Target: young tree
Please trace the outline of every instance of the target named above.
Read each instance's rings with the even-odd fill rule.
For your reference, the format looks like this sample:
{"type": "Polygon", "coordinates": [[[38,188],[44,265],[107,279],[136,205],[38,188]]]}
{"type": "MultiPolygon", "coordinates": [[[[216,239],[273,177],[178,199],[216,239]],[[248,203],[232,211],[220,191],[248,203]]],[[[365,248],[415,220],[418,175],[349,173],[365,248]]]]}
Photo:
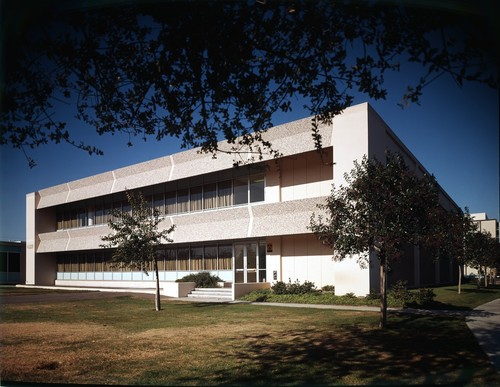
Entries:
{"type": "Polygon", "coordinates": [[[432,214],[438,206],[438,186],[433,177],[426,175],[419,177],[409,170],[400,155],[388,153],[386,163],[364,157],[361,163],[356,162],[351,172],[345,176],[347,185],[334,189],[325,204],[319,204],[318,208],[324,211],[323,215],[312,215],[309,227],[321,242],[333,249],[334,259],[339,261],[354,255],[359,255],[358,263],[362,266],[370,263],[370,253],[376,253],[380,263],[380,290],[381,296],[380,319],[380,327],[385,328],[387,319],[387,272],[389,264],[401,258],[403,243],[419,243],[430,238],[433,228],[432,214]]]}
{"type": "Polygon", "coordinates": [[[169,237],[170,233],[174,231],[175,224],[163,230],[159,230],[159,225],[161,220],[159,211],[155,208],[151,208],[140,193],[137,195],[127,191],[126,196],[132,211],[123,211],[114,209],[111,213],[111,218],[108,222],[108,226],[113,232],[101,238],[104,243],[99,246],[106,248],[114,248],[112,255],[112,259],[116,265],[123,265],[126,267],[142,271],[148,275],[147,267],[152,263],[156,278],[156,288],[155,303],[156,311],[161,310],[158,268],[156,249],[162,243],[173,242],[169,237]]]}
{"type": "Polygon", "coordinates": [[[488,287],[487,278],[487,268],[496,266],[498,263],[498,241],[492,237],[489,232],[482,232],[478,230],[468,236],[465,242],[466,244],[466,254],[468,265],[477,269],[478,271],[478,278],[477,287],[480,288],[481,284],[481,274],[484,274],[484,286],[488,287]]]}
{"type": "Polygon", "coordinates": [[[415,2],[392,4],[374,1],[244,1],[132,1],[128,2],[7,0],[2,3],[2,79],[0,83],[0,142],[25,150],[50,142],[67,142],[92,154],[103,152],[80,138],[67,121],[72,115],[101,134],[125,133],[131,146],[134,137],[161,139],[171,136],[181,138],[185,147],[201,146],[207,152],[246,152],[280,154],[261,134],[271,126],[274,114],[291,111],[296,100],[316,120],[311,129],[316,146],[322,146],[317,124],[330,121],[352,103],[355,93],[362,93],[374,99],[386,98],[388,91],[384,81],[386,73],[401,71],[402,63],[421,64],[421,73],[406,77],[410,83],[401,104],[418,102],[425,86],[442,75],[451,76],[459,86],[468,81],[477,81],[496,88],[498,81],[498,33],[495,25],[486,23],[479,5],[452,7],[435,4],[433,9],[415,7],[415,2]],[[226,139],[229,146],[219,150],[219,139],[226,139]]]}
{"type": "Polygon", "coordinates": [[[468,242],[477,231],[477,227],[469,213],[467,207],[464,212],[460,211],[456,212],[448,211],[440,208],[437,215],[436,224],[436,232],[433,239],[435,250],[442,254],[452,257],[457,261],[458,273],[458,280],[457,293],[461,293],[462,277],[464,265],[471,265],[471,256],[469,252],[471,246],[468,242]]]}

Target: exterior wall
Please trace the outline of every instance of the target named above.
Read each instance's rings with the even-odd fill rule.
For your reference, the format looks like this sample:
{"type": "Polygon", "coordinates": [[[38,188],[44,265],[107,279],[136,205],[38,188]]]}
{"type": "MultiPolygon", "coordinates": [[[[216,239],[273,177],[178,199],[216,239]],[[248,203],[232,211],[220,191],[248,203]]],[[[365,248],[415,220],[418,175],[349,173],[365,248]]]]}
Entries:
{"type": "Polygon", "coordinates": [[[26,271],[25,280],[26,284],[32,285],[36,284],[35,277],[35,258],[36,252],[38,247],[36,242],[38,236],[36,232],[35,225],[36,197],[36,193],[31,193],[26,196],[26,271]]]}
{"type": "Polygon", "coordinates": [[[281,239],[281,275],[280,279],[285,282],[294,282],[298,280],[301,283],[307,280],[315,283],[316,287],[320,288],[326,285],[331,285],[335,284],[335,263],[332,259],[332,254],[331,250],[322,245],[317,240],[313,234],[300,234],[302,235],[284,236],[281,239]]]}
{"type": "MultiPolygon", "coordinates": [[[[311,136],[311,118],[304,119],[272,128],[262,136],[284,155],[278,160],[264,154],[264,160],[252,163],[251,167],[265,174],[264,201],[187,213],[166,215],[161,224],[164,229],[175,223],[176,229],[171,236],[175,242],[172,246],[221,242],[230,243],[265,241],[267,246],[266,281],[312,281],[319,287],[334,284],[337,294],[353,293],[366,296],[371,290],[378,292],[378,261],[374,255],[368,268],[360,268],[355,257],[336,262],[332,261],[332,252],[320,244],[307,228],[313,212],[319,212],[316,206],[330,194],[332,185],[338,186],[345,183],[344,174],[351,171],[354,161],[360,161],[364,155],[384,160],[386,149],[402,152],[407,159],[407,164],[421,173],[426,172],[416,159],[368,104],[360,104],[347,109],[333,121],[332,126],[322,126],[320,132],[323,138],[324,150],[322,157],[315,149],[311,136]]],[[[99,249],[102,236],[111,232],[105,223],[57,230],[57,207],[70,203],[81,204],[84,200],[120,194],[126,190],[149,189],[158,185],[182,188],[192,184],[204,184],[239,176],[245,169],[234,170],[232,155],[219,154],[217,160],[194,149],[52,187],[27,195],[26,202],[26,255],[26,284],[55,284],[57,267],[55,258],[59,252],[75,252],[99,249]]],[[[446,272],[446,265],[437,263],[414,250],[409,265],[400,268],[401,276],[412,280],[414,284],[440,280],[440,273],[446,272]],[[429,275],[422,273],[422,269],[433,271],[429,275]]],[[[66,273],[56,281],[105,280],[91,275],[66,273]]],[[[112,274],[107,280],[119,279],[123,281],[136,279],[133,273],[125,277],[112,274]]],[[[161,273],[161,281],[174,281],[172,272],[161,273]]],[[[455,203],[443,192],[443,203],[451,208],[455,203]]],[[[232,280],[232,272],[227,271],[228,277],[223,280],[232,280]]],[[[231,145],[220,143],[222,149],[231,145]]]]}

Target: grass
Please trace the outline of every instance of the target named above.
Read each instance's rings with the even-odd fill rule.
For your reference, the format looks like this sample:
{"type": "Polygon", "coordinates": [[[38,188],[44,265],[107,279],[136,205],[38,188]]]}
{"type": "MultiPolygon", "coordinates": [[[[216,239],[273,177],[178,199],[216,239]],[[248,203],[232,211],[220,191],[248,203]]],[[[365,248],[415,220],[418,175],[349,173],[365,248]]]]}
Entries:
{"type": "Polygon", "coordinates": [[[469,283],[462,285],[461,294],[458,294],[456,285],[444,287],[434,288],[434,291],[436,295],[434,304],[430,307],[434,309],[445,309],[452,310],[456,309],[461,310],[471,310],[481,305],[494,300],[500,297],[500,285],[493,285],[486,288],[481,287],[479,290],[476,284],[469,283]]]}
{"type": "Polygon", "coordinates": [[[2,304],[0,331],[2,354],[0,358],[1,380],[29,382],[96,384],[213,385],[290,385],[387,384],[434,384],[485,385],[500,384],[500,379],[461,318],[390,314],[388,330],[378,330],[378,314],[374,313],[298,308],[262,307],[257,305],[241,304],[185,303],[177,301],[163,302],[163,311],[155,313],[151,299],[136,296],[64,302],[2,304]]]}

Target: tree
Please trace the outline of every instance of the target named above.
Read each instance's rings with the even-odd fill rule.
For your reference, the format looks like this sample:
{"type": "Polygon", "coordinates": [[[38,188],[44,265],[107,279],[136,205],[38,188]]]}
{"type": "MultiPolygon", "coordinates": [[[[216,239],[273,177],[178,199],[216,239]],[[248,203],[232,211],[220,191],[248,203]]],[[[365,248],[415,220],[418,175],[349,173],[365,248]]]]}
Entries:
{"type": "Polygon", "coordinates": [[[465,242],[466,244],[466,255],[469,266],[478,269],[478,278],[477,287],[480,288],[481,284],[481,273],[484,273],[484,286],[488,287],[487,278],[487,268],[495,267],[499,264],[498,251],[498,241],[494,238],[492,238],[491,233],[477,230],[469,235],[465,242]]]}
{"type": "Polygon", "coordinates": [[[469,242],[473,236],[477,231],[477,227],[469,213],[466,207],[465,212],[459,211],[457,212],[449,211],[439,208],[436,223],[437,227],[433,238],[434,248],[441,254],[447,255],[453,258],[457,261],[458,273],[458,280],[457,293],[461,293],[462,277],[464,265],[471,265],[471,259],[470,249],[473,248],[469,242]]]}
{"type": "Polygon", "coordinates": [[[438,200],[439,190],[434,178],[427,175],[419,177],[409,170],[401,155],[388,153],[386,163],[364,157],[361,163],[356,162],[350,173],[345,175],[346,185],[333,190],[326,203],[317,205],[324,214],[312,215],[309,227],[322,243],[333,249],[333,258],[339,261],[351,256],[359,255],[358,263],[362,266],[370,263],[371,254],[375,252],[380,264],[380,292],[381,296],[380,319],[380,327],[385,328],[387,317],[387,271],[390,264],[401,258],[403,243],[421,243],[429,239],[433,232],[433,220],[431,215],[439,205],[438,200]]]}
{"type": "MultiPolygon", "coordinates": [[[[321,148],[321,138],[317,129],[320,123],[328,123],[353,101],[353,95],[359,92],[376,99],[386,98],[385,74],[400,70],[403,62],[421,64],[422,74],[408,88],[402,99],[402,104],[418,102],[425,86],[444,74],[451,76],[459,85],[467,81],[476,81],[497,87],[498,40],[498,24],[485,22],[482,16],[491,14],[488,2],[460,5],[464,13],[449,11],[453,7],[419,8],[408,5],[358,1],[352,2],[295,0],[291,2],[266,0],[244,1],[191,1],[141,2],[101,1],[73,2],[50,0],[42,2],[6,0],[2,4],[2,52],[3,64],[0,94],[0,142],[25,150],[50,142],[67,142],[92,154],[103,151],[75,137],[75,130],[67,126],[68,116],[73,116],[102,134],[126,133],[130,146],[134,137],[162,139],[169,136],[181,137],[184,147],[200,146],[205,152],[253,152],[259,158],[266,152],[278,157],[279,151],[261,137],[277,112],[287,112],[294,108],[295,101],[316,118],[311,129],[316,147],[321,148]],[[229,145],[220,150],[217,142],[226,139],[229,145]],[[23,24],[15,24],[15,20],[28,20],[23,24]]],[[[31,166],[36,162],[28,157],[31,166]]]]}
{"type": "Polygon", "coordinates": [[[99,246],[106,248],[113,248],[112,259],[116,265],[122,265],[129,268],[143,271],[148,276],[148,265],[152,263],[156,278],[156,288],[155,303],[156,311],[161,310],[160,297],[158,267],[156,249],[160,244],[173,241],[169,238],[169,234],[175,230],[175,224],[161,231],[160,232],[159,227],[161,220],[159,211],[155,208],[151,208],[140,193],[137,195],[127,191],[126,196],[131,209],[130,211],[124,211],[113,209],[111,213],[111,218],[107,223],[112,232],[105,236],[101,237],[102,241],[107,242],[99,246]]]}

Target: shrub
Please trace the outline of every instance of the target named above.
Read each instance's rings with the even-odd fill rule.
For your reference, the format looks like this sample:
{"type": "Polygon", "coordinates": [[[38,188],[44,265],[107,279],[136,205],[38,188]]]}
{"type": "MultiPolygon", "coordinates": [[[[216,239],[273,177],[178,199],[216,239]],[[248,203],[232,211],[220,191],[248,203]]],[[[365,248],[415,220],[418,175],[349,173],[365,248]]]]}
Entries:
{"type": "Polygon", "coordinates": [[[317,292],[317,290],[314,283],[306,280],[302,285],[297,279],[293,284],[289,278],[289,283],[284,283],[283,281],[279,281],[272,285],[271,288],[274,294],[304,294],[313,293],[317,292]]]}
{"type": "Polygon", "coordinates": [[[434,289],[420,288],[416,294],[417,301],[421,306],[425,306],[431,304],[434,300],[434,298],[436,295],[433,290],[434,289]]]}
{"type": "Polygon", "coordinates": [[[333,285],[326,285],[322,287],[321,290],[325,292],[330,292],[334,293],[335,291],[335,286],[333,285]]]}
{"type": "Polygon", "coordinates": [[[411,306],[418,307],[425,306],[431,304],[434,300],[435,294],[433,289],[421,288],[415,291],[411,291],[406,288],[406,281],[398,281],[391,289],[388,295],[388,298],[393,301],[395,305],[406,307],[411,306]]]}
{"type": "Polygon", "coordinates": [[[402,305],[406,305],[407,303],[411,302],[413,297],[412,296],[411,292],[407,289],[407,282],[405,281],[398,281],[393,286],[389,292],[388,297],[390,297],[394,300],[402,305]]]}
{"type": "Polygon", "coordinates": [[[212,275],[208,272],[205,271],[201,272],[187,275],[180,279],[176,280],[176,282],[195,282],[195,286],[199,288],[207,288],[218,287],[218,282],[222,282],[224,281],[215,275],[212,275]]]}
{"type": "Polygon", "coordinates": [[[381,299],[381,294],[379,293],[370,293],[365,296],[365,300],[370,301],[380,301],[381,299]]]}

